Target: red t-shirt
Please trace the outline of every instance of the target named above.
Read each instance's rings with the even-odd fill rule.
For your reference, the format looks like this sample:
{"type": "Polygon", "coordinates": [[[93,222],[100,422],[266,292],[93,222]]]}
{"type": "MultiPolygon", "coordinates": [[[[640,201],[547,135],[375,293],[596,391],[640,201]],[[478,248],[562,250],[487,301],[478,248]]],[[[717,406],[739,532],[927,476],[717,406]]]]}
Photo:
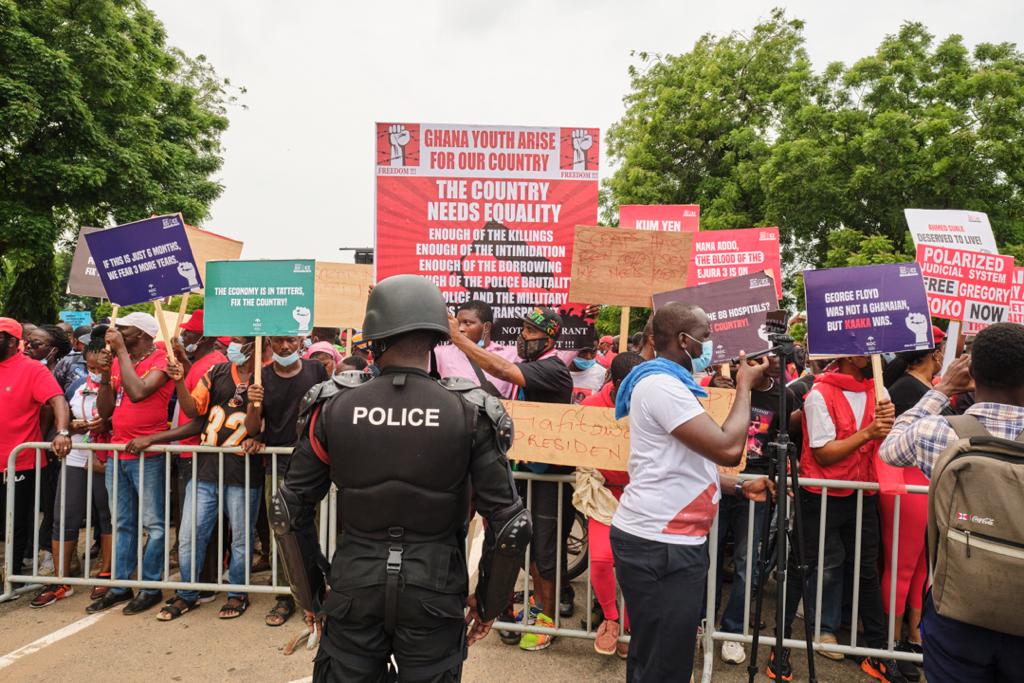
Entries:
{"type": "MultiPolygon", "coordinates": [[[[629,482],[629,475],[627,471],[598,469],[605,479],[605,487],[613,494],[616,499],[620,499],[624,488],[629,482]]],[[[614,387],[612,383],[608,381],[599,392],[590,396],[583,400],[581,405],[609,408],[615,408],[615,403],[612,393],[614,387]]]]}
{"type": "MultiPolygon", "coordinates": [[[[150,435],[166,430],[168,425],[168,402],[174,391],[174,382],[166,381],[158,390],[142,401],[136,403],[130,400],[123,390],[119,361],[115,359],[112,365],[111,376],[112,389],[115,395],[115,406],[112,417],[112,434],[110,443],[117,444],[126,443],[137,437],[150,435]]],[[[137,375],[141,379],[151,372],[165,372],[167,365],[167,355],[162,345],[133,366],[137,375]]],[[[134,459],[138,457],[122,451],[120,458],[125,459],[134,459]]]]}
{"type": "MultiPolygon", "coordinates": [[[[60,387],[46,366],[20,353],[16,353],[4,361],[0,361],[0,472],[6,471],[10,454],[19,443],[43,440],[40,425],[40,407],[54,397],[63,395],[60,387]]],[[[16,459],[15,471],[31,470],[35,465],[35,449],[28,449],[20,452],[16,459]]],[[[44,455],[41,463],[46,464],[44,455]]]]}
{"type": "MultiPolygon", "coordinates": [[[[185,378],[185,384],[190,394],[195,389],[204,375],[216,364],[228,362],[227,356],[217,350],[212,350],[193,363],[185,378]]],[[[191,418],[182,412],[179,405],[174,409],[177,417],[177,426],[184,426],[191,422],[191,418]]],[[[201,445],[202,434],[200,434],[177,442],[182,445],[201,445]]],[[[189,459],[193,456],[193,452],[183,452],[179,454],[181,458],[189,459]]]]}

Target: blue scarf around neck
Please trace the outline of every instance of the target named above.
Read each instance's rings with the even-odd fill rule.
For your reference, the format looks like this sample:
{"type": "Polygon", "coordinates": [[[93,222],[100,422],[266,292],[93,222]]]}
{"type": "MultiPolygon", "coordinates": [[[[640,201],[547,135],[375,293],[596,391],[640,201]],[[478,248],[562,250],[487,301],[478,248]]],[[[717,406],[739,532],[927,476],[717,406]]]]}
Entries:
{"type": "Polygon", "coordinates": [[[667,374],[679,380],[697,397],[708,397],[708,392],[695,381],[691,372],[677,363],[661,357],[636,365],[622,382],[617,392],[616,399],[616,419],[620,419],[629,414],[632,392],[640,380],[655,374],[667,374]]]}

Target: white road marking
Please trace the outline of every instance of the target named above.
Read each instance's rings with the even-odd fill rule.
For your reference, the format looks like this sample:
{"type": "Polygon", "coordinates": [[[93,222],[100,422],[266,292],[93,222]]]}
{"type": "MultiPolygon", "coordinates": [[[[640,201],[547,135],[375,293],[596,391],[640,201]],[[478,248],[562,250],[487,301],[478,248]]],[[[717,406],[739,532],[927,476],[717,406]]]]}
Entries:
{"type": "Polygon", "coordinates": [[[63,639],[68,637],[90,626],[108,613],[100,612],[74,622],[54,632],[40,638],[0,658],[0,669],[3,669],[15,663],[19,660],[63,639]]]}

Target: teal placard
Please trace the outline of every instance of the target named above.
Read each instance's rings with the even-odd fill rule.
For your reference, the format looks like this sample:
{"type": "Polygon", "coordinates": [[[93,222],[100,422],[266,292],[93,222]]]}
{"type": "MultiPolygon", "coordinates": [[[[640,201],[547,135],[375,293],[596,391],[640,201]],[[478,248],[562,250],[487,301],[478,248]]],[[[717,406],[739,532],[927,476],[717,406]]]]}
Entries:
{"type": "Polygon", "coordinates": [[[315,260],[231,260],[208,262],[206,266],[204,332],[206,336],[303,336],[310,334],[314,308],[315,260]]]}

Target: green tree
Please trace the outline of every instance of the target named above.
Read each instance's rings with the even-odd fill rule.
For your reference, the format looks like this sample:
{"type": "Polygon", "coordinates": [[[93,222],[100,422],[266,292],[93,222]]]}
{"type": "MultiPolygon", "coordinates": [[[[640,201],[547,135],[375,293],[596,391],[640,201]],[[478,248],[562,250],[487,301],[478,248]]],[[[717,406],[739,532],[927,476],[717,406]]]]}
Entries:
{"type": "Polygon", "coordinates": [[[631,68],[631,90],[625,97],[626,112],[607,134],[611,160],[619,166],[602,192],[605,220],[613,220],[616,208],[623,203],[700,203],[703,229],[736,228],[778,224],[789,265],[785,284],[793,288],[795,270],[829,264],[834,240],[845,250],[843,227],[888,240],[888,244],[868,242],[863,262],[909,252],[904,208],[957,208],[984,211],[990,216],[999,244],[1024,244],[1024,86],[1024,56],[1013,43],[979,44],[970,51],[957,34],[938,41],[920,23],[908,23],[883,40],[875,52],[849,66],[835,62],[814,73],[803,50],[803,23],[778,10],[746,35],[703,36],[687,54],[652,56],[640,53],[640,68],[631,68]]]}
{"type": "Polygon", "coordinates": [[[55,320],[59,292],[63,292],[54,251],[74,244],[80,225],[106,226],[179,210],[190,223],[201,220],[223,188],[211,177],[222,165],[220,138],[228,123],[226,113],[237,92],[228,81],[219,79],[204,57],[193,58],[167,45],[163,26],[141,0],[19,0],[0,0],[0,163],[0,301],[4,315],[40,321],[55,320]]]}
{"type": "Polygon", "coordinates": [[[768,218],[785,228],[791,241],[815,247],[812,262],[826,261],[836,229],[845,226],[888,238],[893,244],[905,244],[907,233],[903,208],[955,208],[985,211],[990,216],[998,242],[1020,241],[1024,230],[1024,158],[1018,153],[1024,143],[1024,55],[1011,44],[980,44],[971,52],[955,34],[937,43],[921,23],[907,23],[894,35],[886,37],[875,52],[847,68],[835,62],[809,81],[808,102],[785,119],[762,174],[768,218]]]}
{"type": "Polygon", "coordinates": [[[622,119],[608,129],[609,157],[620,166],[606,182],[605,217],[609,219],[620,204],[700,203],[702,229],[741,228],[765,224],[764,197],[761,169],[771,153],[771,134],[789,110],[800,107],[811,69],[803,48],[802,21],[787,19],[781,10],[775,10],[769,20],[754,27],[749,37],[735,33],[721,38],[705,34],[690,52],[680,55],[651,55],[640,52],[641,68],[630,67],[632,90],[624,99],[626,111],[622,119]]]}

